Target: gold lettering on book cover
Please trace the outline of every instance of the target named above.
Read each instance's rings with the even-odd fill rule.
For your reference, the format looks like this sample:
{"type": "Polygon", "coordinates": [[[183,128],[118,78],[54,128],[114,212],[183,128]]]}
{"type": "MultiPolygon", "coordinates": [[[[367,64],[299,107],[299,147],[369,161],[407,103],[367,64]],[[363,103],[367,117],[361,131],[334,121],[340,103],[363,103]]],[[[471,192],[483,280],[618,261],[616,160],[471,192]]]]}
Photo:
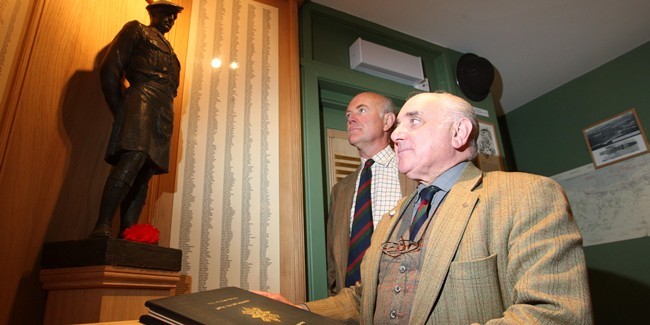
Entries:
{"type": "Polygon", "coordinates": [[[269,311],[264,311],[259,308],[256,307],[252,308],[248,308],[244,307],[243,309],[242,307],[242,313],[247,315],[251,315],[252,318],[258,318],[265,322],[281,322],[280,317],[278,314],[274,314],[269,311]]]}
{"type": "Polygon", "coordinates": [[[234,306],[244,304],[250,302],[250,300],[244,300],[240,301],[229,304],[222,306],[217,307],[214,309],[219,310],[229,308],[234,306]]]}
{"type": "Polygon", "coordinates": [[[213,302],[209,302],[206,304],[210,305],[223,303],[225,302],[235,300],[240,298],[234,297],[229,297],[231,298],[227,298],[220,300],[218,300],[213,302]]]}

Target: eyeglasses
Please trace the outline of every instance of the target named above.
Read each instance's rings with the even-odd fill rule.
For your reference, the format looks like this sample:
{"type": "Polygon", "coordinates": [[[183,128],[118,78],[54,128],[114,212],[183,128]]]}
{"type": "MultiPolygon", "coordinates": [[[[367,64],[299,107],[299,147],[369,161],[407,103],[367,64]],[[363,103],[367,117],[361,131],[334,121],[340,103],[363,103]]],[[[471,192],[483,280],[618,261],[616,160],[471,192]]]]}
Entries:
{"type": "Polygon", "coordinates": [[[415,252],[420,250],[422,245],[422,238],[416,242],[404,239],[402,236],[397,242],[386,242],[381,244],[382,252],[387,255],[393,257],[397,257],[404,254],[411,252],[415,252]]]}

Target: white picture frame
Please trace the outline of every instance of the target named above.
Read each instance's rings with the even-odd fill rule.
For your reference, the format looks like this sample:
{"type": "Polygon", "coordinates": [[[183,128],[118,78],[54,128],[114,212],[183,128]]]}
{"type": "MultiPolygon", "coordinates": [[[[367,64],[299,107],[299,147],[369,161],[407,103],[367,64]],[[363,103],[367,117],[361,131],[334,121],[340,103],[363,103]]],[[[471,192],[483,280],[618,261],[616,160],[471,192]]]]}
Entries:
{"type": "Polygon", "coordinates": [[[476,160],[477,166],[484,171],[499,171],[503,170],[503,166],[501,154],[499,147],[499,142],[496,133],[495,127],[493,123],[483,121],[479,121],[479,134],[477,140],[478,152],[476,160]]]}

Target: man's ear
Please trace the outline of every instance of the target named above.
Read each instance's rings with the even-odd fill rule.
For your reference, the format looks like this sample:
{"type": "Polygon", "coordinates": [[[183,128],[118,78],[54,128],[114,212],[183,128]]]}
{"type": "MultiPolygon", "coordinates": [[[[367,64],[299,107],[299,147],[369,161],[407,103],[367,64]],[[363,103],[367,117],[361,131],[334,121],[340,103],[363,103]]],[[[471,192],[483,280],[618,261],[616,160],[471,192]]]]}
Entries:
{"type": "Polygon", "coordinates": [[[394,124],[395,120],[395,114],[393,113],[386,113],[385,115],[384,113],[383,122],[384,120],[383,130],[387,132],[391,130],[394,124]]]}
{"type": "Polygon", "coordinates": [[[470,120],[466,118],[461,118],[454,126],[452,130],[452,146],[456,149],[460,149],[465,147],[469,143],[469,138],[472,132],[473,126],[470,120]]]}

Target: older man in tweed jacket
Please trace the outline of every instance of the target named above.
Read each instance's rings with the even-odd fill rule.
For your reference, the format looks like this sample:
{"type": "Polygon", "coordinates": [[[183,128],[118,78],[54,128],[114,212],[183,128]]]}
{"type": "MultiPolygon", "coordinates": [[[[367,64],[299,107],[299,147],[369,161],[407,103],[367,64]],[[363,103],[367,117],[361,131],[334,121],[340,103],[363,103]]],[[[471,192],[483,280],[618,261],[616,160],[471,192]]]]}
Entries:
{"type": "Polygon", "coordinates": [[[337,296],[306,303],[311,311],[339,320],[373,324],[589,324],[593,322],[582,240],[561,187],[549,178],[524,173],[482,172],[470,162],[476,154],[477,121],[471,105],[462,99],[447,93],[425,93],[409,98],[397,117],[398,126],[392,135],[398,157],[399,171],[422,184],[419,189],[399,203],[395,209],[386,214],[376,228],[361,267],[361,284],[343,289],[337,296]],[[430,185],[438,188],[429,203],[428,218],[420,229],[411,229],[411,222],[420,204],[420,190],[430,185]]]}

